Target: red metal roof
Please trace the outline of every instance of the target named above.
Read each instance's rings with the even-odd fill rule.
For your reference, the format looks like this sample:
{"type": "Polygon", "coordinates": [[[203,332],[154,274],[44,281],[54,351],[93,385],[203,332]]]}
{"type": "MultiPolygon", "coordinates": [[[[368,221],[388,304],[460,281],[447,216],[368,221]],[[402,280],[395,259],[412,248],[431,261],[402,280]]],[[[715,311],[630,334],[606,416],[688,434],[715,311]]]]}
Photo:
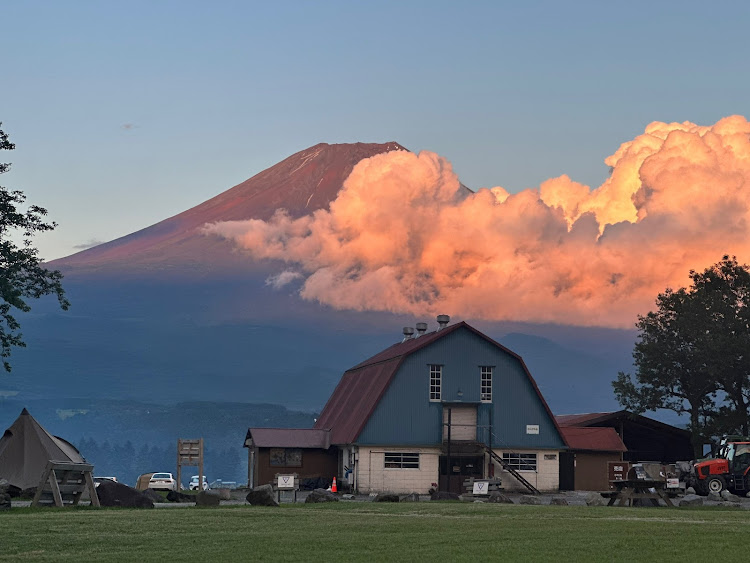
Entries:
{"type": "MultiPolygon", "coordinates": [[[[395,344],[346,371],[321,413],[314,427],[318,429],[331,429],[331,444],[347,444],[354,443],[372,414],[405,357],[461,328],[465,328],[491,343],[520,361],[522,367],[554,425],[559,430],[558,424],[521,357],[466,323],[462,321],[446,328],[395,344]]],[[[563,442],[565,437],[560,433],[563,442]]]]}
{"type": "Polygon", "coordinates": [[[589,413],[565,415],[560,415],[556,416],[557,422],[562,426],[586,426],[591,423],[603,418],[607,418],[614,413],[610,412],[603,412],[601,413],[589,413]]]}
{"type": "Polygon", "coordinates": [[[624,452],[628,450],[615,430],[610,427],[584,427],[562,426],[560,430],[571,450],[602,451],[613,451],[624,452]]]}
{"type": "Polygon", "coordinates": [[[566,415],[560,415],[556,417],[557,421],[561,427],[569,427],[573,426],[582,427],[605,426],[614,424],[618,421],[625,420],[632,421],[644,426],[682,436],[690,436],[690,431],[685,429],[677,427],[625,410],[611,412],[589,413],[566,415]]]}
{"type": "Polygon", "coordinates": [[[330,431],[321,429],[302,429],[280,428],[250,428],[247,433],[245,443],[245,447],[249,447],[251,444],[257,447],[280,447],[314,449],[328,449],[331,443],[330,438],[330,431]]]}

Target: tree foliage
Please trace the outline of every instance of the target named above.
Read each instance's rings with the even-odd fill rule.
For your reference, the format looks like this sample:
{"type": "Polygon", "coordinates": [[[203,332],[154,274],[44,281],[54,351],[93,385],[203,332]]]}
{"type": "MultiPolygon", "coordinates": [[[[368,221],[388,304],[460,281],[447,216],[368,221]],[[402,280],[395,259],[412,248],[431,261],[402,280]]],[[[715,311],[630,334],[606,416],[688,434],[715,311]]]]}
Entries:
{"type": "MultiPolygon", "coordinates": [[[[33,236],[38,233],[53,230],[57,224],[45,220],[47,213],[46,209],[32,205],[23,210],[26,197],[21,191],[12,191],[0,186],[0,355],[5,371],[11,371],[9,359],[13,347],[24,347],[25,343],[20,330],[20,324],[16,318],[16,311],[27,312],[31,309],[28,303],[28,299],[36,299],[48,294],[55,294],[62,309],[66,310],[69,306],[61,284],[62,275],[59,271],[46,269],[41,264],[37,249],[32,244],[33,236]]],[[[13,150],[16,146],[9,141],[7,134],[0,129],[0,150],[13,150]]],[[[11,164],[0,163],[0,174],[7,172],[11,164]]]]}
{"type": "Polygon", "coordinates": [[[657,310],[640,317],[636,325],[639,333],[633,354],[636,371],[635,377],[621,372],[613,385],[617,399],[624,407],[637,413],[659,409],[669,409],[681,414],[688,414],[696,448],[709,436],[732,433],[750,433],[750,312],[750,273],[748,266],[739,264],[735,257],[724,256],[722,260],[702,272],[690,271],[691,286],[674,291],[669,288],[656,299],[657,310]]]}

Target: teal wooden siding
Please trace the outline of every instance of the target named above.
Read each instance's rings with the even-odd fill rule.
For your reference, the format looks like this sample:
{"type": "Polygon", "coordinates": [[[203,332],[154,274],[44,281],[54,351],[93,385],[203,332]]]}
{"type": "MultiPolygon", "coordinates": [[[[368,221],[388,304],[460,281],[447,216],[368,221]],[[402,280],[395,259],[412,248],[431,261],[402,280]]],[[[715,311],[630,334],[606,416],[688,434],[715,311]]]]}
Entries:
{"type": "MultiPolygon", "coordinates": [[[[477,404],[477,425],[488,426],[492,414],[494,439],[493,446],[497,448],[564,449],[564,444],[519,360],[468,329],[464,328],[455,331],[406,357],[356,441],[363,445],[438,445],[442,443],[442,414],[444,403],[429,401],[429,365],[434,364],[442,365],[442,401],[477,404]],[[480,366],[494,366],[491,403],[480,403],[480,366]],[[526,434],[527,425],[539,425],[539,434],[526,434]]],[[[479,429],[477,439],[487,442],[487,430],[479,429]]]]}

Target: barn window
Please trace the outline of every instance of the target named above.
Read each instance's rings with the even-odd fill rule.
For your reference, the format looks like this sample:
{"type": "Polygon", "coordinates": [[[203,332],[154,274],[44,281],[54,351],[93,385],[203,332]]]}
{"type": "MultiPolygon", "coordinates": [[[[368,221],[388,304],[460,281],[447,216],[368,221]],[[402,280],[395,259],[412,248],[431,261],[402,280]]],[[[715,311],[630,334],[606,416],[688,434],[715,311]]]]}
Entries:
{"type": "Polygon", "coordinates": [[[440,401],[441,399],[442,366],[443,365],[430,365],[430,380],[429,397],[430,401],[440,401]]]}
{"type": "Polygon", "coordinates": [[[537,453],[503,453],[502,456],[503,460],[512,468],[518,471],[537,471],[537,453]]]}
{"type": "Polygon", "coordinates": [[[419,469],[419,453],[390,452],[386,452],[384,459],[384,467],[390,469],[419,469]]]}
{"type": "Polygon", "coordinates": [[[480,400],[483,402],[492,402],[492,384],[493,366],[481,366],[480,369],[481,374],[480,383],[480,400]]]}
{"type": "Polygon", "coordinates": [[[302,449],[296,448],[270,448],[270,466],[289,467],[302,467],[302,449]]]}

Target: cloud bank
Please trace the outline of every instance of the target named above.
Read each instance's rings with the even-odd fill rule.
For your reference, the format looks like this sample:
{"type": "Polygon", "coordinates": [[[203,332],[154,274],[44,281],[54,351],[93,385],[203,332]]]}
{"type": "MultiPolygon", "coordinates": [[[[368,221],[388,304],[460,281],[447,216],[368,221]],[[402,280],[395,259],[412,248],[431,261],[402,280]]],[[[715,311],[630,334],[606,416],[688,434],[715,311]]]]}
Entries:
{"type": "Polygon", "coordinates": [[[296,220],[279,211],[269,222],[255,220],[207,225],[204,231],[234,241],[256,259],[275,259],[292,265],[270,283],[278,288],[301,276],[300,296],[341,309],[390,311],[418,315],[445,313],[464,318],[557,323],[575,325],[632,327],[637,315],[653,309],[656,295],[667,287],[686,286],[690,269],[703,269],[730,253],[743,262],[750,260],[750,124],[743,116],[730,116],[709,127],[689,123],[650,123],[643,134],[624,144],[604,162],[611,167],[611,176],[595,190],[564,175],[544,181],[538,188],[510,194],[500,186],[465,196],[448,160],[430,152],[389,152],[359,162],[330,208],[296,220]]]}

